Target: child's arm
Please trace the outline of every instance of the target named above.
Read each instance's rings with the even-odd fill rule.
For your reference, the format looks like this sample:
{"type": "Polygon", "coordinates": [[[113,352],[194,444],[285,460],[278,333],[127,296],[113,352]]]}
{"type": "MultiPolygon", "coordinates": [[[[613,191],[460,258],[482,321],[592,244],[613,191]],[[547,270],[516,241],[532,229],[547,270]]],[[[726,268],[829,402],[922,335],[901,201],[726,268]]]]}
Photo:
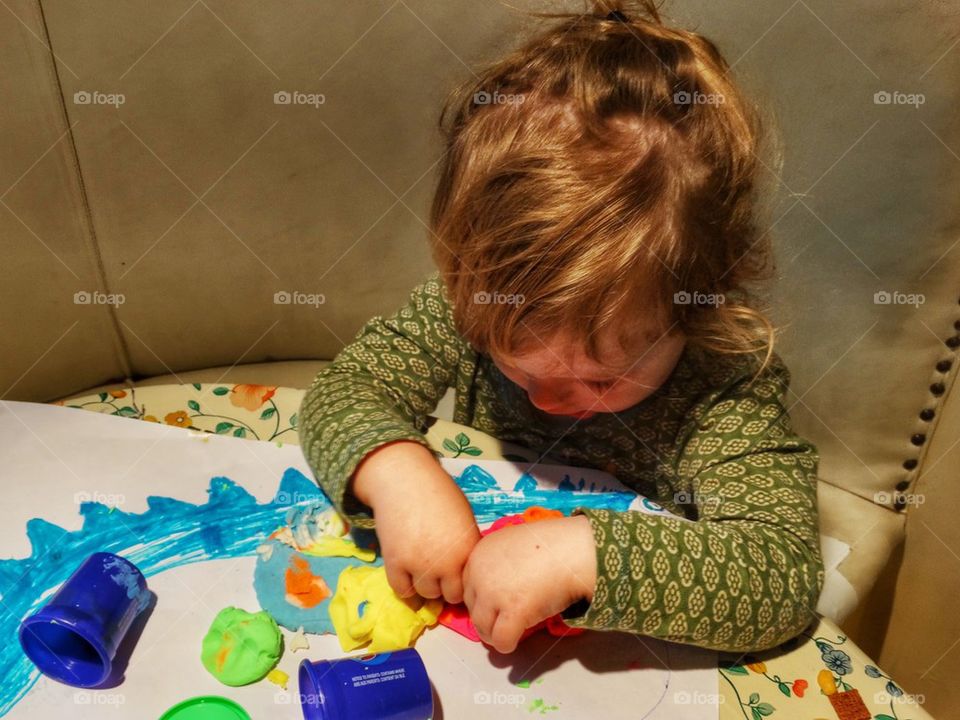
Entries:
{"type": "Polygon", "coordinates": [[[594,535],[598,577],[592,601],[583,616],[566,621],[576,627],[627,631],[732,652],[757,651],[773,647],[799,634],[816,617],[815,610],[824,579],[818,528],[816,485],[819,458],[815,445],[794,434],[785,403],[790,374],[776,355],[772,366],[750,387],[744,378],[718,393],[705,413],[692,421],[692,430],[679,455],[672,491],[692,496],[699,513],[697,523],[635,512],[621,513],[582,508],[576,512],[588,516],[594,535]]]}
{"type": "Polygon", "coordinates": [[[677,461],[677,475],[668,491],[693,497],[700,513],[696,522],[645,513],[579,509],[573,517],[508,528],[483,538],[474,549],[464,575],[465,597],[480,635],[504,653],[513,649],[522,630],[546,618],[580,598],[590,601],[583,615],[564,618],[574,627],[631,632],[733,652],[757,651],[778,645],[802,631],[815,617],[815,608],[823,582],[816,507],[817,450],[793,433],[783,402],[790,376],[778,360],[751,388],[743,381],[734,383],[708,400],[704,413],[691,420],[692,428],[677,461]],[[588,520],[590,534],[573,522],[588,520]],[[595,585],[588,593],[583,586],[595,578],[595,585]]]}
{"type": "Polygon", "coordinates": [[[409,574],[416,589],[429,597],[438,583],[455,598],[459,593],[459,571],[478,533],[471,513],[465,513],[466,499],[434,458],[421,429],[428,414],[433,411],[446,389],[454,383],[457,367],[465,345],[455,331],[452,314],[436,272],[412,291],[409,303],[388,318],[374,317],[316,378],[304,396],[299,413],[300,442],[305,457],[316,478],[339,511],[357,527],[374,528],[374,516],[391,583],[398,592],[409,592],[405,577],[409,574]],[[464,538],[444,556],[436,541],[438,531],[464,538]],[[361,482],[360,498],[351,483],[359,466],[369,456],[356,480],[361,482]],[[450,568],[460,562],[454,584],[450,568]],[[415,554],[421,563],[404,562],[415,554]]]}

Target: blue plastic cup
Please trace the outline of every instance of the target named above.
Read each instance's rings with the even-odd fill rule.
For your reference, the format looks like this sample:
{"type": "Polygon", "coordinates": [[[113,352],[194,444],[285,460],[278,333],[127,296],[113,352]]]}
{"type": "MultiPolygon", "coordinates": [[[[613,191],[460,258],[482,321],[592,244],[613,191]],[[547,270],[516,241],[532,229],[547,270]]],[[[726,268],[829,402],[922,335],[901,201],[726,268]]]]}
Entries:
{"type": "Polygon", "coordinates": [[[429,720],[433,713],[433,698],[431,686],[423,661],[415,649],[407,648],[398,651],[331,660],[314,661],[304,660],[299,667],[299,691],[301,706],[305,720],[429,720]]]}
{"type": "Polygon", "coordinates": [[[136,617],[149,603],[150,596],[143,574],[132,562],[110,553],[94,553],[83,562],[40,610],[21,621],[19,639],[24,652],[43,674],[62,683],[79,687],[93,687],[104,683],[111,675],[116,651],[136,617]]]}

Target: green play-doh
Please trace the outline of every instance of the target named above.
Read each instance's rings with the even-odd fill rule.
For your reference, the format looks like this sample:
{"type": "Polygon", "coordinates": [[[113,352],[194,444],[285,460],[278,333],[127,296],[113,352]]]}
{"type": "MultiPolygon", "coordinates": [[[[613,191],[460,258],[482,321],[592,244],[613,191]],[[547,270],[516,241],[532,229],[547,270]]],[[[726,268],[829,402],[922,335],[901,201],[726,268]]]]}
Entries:
{"type": "Polygon", "coordinates": [[[276,622],[265,612],[250,613],[234,607],[226,607],[218,613],[202,643],[201,659],[204,666],[216,679],[229,686],[241,686],[260,680],[277,664],[281,653],[282,638],[276,622]]]}

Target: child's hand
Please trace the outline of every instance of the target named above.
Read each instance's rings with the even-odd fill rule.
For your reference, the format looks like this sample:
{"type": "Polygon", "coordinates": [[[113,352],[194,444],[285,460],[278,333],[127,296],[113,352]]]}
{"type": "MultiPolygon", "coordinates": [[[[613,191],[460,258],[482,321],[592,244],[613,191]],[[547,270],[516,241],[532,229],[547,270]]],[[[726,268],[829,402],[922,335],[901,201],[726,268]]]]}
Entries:
{"type": "Polygon", "coordinates": [[[560,612],[581,598],[591,599],[596,580],[596,549],[589,521],[585,516],[574,516],[509,526],[483,537],[473,550],[463,574],[464,599],[475,627],[482,640],[502,653],[512,653],[525,629],[560,612]]]}
{"type": "Polygon", "coordinates": [[[470,554],[480,537],[471,507],[460,489],[440,465],[431,452],[418,443],[403,441],[384,446],[373,452],[364,460],[355,476],[354,491],[358,498],[372,507],[376,523],[376,531],[389,583],[399,596],[408,597],[416,593],[426,598],[442,597],[449,603],[459,603],[463,600],[462,572],[470,554]]]}
{"type": "Polygon", "coordinates": [[[425,598],[442,598],[451,603],[461,602],[463,597],[462,572],[470,554],[480,537],[471,508],[449,475],[440,482],[418,482],[416,488],[404,493],[386,492],[375,501],[373,506],[377,524],[377,533],[389,583],[401,598],[409,596],[415,592],[425,598]]]}

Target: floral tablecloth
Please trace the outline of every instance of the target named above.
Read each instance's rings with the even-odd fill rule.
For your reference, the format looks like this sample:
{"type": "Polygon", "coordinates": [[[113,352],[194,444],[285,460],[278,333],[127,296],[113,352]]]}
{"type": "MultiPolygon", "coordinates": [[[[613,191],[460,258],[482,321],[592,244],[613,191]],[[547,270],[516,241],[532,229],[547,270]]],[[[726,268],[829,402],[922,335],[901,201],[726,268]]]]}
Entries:
{"type": "MultiPolygon", "coordinates": [[[[811,624],[800,636],[772,650],[743,656],[719,655],[719,696],[691,697],[690,702],[720,703],[720,719],[773,720],[923,720],[931,716],[919,706],[920,699],[906,693],[828,619],[811,617],[811,624]]],[[[254,440],[298,444],[297,413],[304,390],[292,388],[214,383],[204,384],[126,387],[56,403],[108,414],[254,440]]],[[[535,455],[525,448],[500,441],[479,431],[433,417],[425,434],[435,451],[447,457],[475,457],[534,461],[535,455]]]]}

